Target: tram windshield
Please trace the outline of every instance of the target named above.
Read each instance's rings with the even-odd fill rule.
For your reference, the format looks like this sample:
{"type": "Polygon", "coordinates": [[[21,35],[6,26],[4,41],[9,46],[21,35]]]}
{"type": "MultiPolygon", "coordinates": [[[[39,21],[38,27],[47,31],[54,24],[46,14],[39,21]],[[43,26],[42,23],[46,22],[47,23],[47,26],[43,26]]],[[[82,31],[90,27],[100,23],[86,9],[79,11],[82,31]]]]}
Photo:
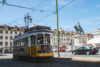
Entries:
{"type": "Polygon", "coordinates": [[[43,45],[44,43],[44,39],[43,34],[38,34],[37,37],[37,44],[43,45]]]}
{"type": "Polygon", "coordinates": [[[50,35],[48,34],[38,34],[37,37],[37,44],[44,45],[50,45],[50,35]]]}
{"type": "Polygon", "coordinates": [[[42,45],[40,46],[41,50],[38,51],[38,53],[43,53],[48,52],[46,53],[51,52],[50,39],[50,34],[40,34],[36,37],[39,37],[37,38],[38,40],[38,44],[42,45]]]}

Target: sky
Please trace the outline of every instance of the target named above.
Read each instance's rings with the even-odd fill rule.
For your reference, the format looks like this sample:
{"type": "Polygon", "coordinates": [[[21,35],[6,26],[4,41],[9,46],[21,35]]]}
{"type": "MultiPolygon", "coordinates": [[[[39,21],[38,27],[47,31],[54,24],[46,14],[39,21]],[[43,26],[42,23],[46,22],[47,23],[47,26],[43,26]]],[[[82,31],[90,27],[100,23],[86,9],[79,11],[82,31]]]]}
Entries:
{"type": "MultiPolygon", "coordinates": [[[[18,8],[19,7],[7,6],[7,5],[4,5],[4,6],[2,4],[0,4],[0,25],[4,24],[11,25],[11,26],[18,25],[18,26],[24,26],[26,24],[24,23],[24,17],[26,14],[29,13],[33,20],[32,23],[30,24],[30,27],[32,24],[36,24],[36,25],[46,25],[46,26],[49,26],[54,29],[56,28],[56,14],[55,14],[55,11],[56,11],[56,1],[55,0],[7,0],[7,3],[9,3],[9,4],[16,4],[16,5],[21,5],[22,6],[33,8],[34,10],[24,9],[24,8],[18,8]],[[40,11],[40,10],[44,10],[44,11],[40,11]]],[[[96,29],[100,28],[100,1],[99,0],[73,0],[73,2],[71,2],[72,0],[58,0],[58,5],[59,5],[59,26],[60,26],[60,28],[63,28],[64,30],[74,30],[74,27],[77,23],[80,22],[81,26],[82,26],[85,32],[90,32],[96,30],[96,29]],[[64,8],[60,9],[61,7],[63,7],[64,5],[66,5],[64,8]],[[68,4],[69,2],[71,2],[70,4],[68,4]],[[68,5],[66,5],[67,3],[68,5]]],[[[2,0],[0,0],[1,2],[2,0]]]]}

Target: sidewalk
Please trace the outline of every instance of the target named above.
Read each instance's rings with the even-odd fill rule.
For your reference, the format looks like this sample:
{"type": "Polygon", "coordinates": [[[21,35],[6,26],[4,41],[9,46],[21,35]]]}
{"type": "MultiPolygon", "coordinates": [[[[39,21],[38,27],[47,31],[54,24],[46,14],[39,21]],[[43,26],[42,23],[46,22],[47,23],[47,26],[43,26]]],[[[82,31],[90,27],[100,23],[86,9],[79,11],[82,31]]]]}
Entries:
{"type": "MultiPolygon", "coordinates": [[[[65,53],[67,52],[60,52],[60,58],[72,58],[72,54],[69,52],[65,53]]],[[[58,52],[54,52],[54,57],[58,57],[58,52]]]]}
{"type": "MultiPolygon", "coordinates": [[[[84,56],[79,55],[81,56],[77,55],[79,56],[75,55],[75,56],[70,53],[65,53],[61,52],[60,55],[59,59],[60,58],[71,58],[73,62],[74,61],[78,61],[91,62],[100,62],[100,55],[95,57],[93,54],[93,56],[91,55],[87,56],[83,55],[84,56]]],[[[58,56],[56,52],[54,56],[56,59],[58,56]]]]}
{"type": "Polygon", "coordinates": [[[88,57],[72,57],[72,61],[78,61],[91,62],[100,62],[100,58],[88,57]]]}
{"type": "Polygon", "coordinates": [[[0,56],[0,59],[12,59],[13,58],[13,54],[4,54],[0,56]]]}

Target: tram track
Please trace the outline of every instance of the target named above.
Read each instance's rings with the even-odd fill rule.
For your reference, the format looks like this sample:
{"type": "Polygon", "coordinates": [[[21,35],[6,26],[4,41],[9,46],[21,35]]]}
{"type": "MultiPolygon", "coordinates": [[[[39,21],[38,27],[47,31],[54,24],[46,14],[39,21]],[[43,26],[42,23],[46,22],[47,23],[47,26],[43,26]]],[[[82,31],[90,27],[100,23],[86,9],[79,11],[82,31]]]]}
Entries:
{"type": "Polygon", "coordinates": [[[23,59],[25,60],[19,59],[21,60],[17,59],[18,60],[10,59],[0,59],[0,63],[1,67],[6,67],[10,66],[15,67],[23,67],[21,66],[26,67],[100,67],[100,63],[86,62],[76,61],[72,61],[71,58],[53,58],[52,61],[50,61],[46,60],[46,59],[39,62],[40,61],[33,61],[33,59],[23,59]]]}
{"type": "Polygon", "coordinates": [[[72,59],[70,58],[48,58],[42,59],[44,58],[40,59],[20,59],[20,61],[22,61],[32,63],[63,63],[72,62],[72,59]]]}

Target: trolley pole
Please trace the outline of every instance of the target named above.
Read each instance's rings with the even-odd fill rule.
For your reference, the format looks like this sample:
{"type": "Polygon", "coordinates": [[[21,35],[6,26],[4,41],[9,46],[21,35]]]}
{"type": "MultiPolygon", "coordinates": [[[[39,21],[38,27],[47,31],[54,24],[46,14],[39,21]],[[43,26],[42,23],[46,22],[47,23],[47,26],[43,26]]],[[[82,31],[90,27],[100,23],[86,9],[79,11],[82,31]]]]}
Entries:
{"type": "Polygon", "coordinates": [[[58,0],[56,0],[56,23],[57,27],[56,25],[57,29],[57,33],[56,31],[57,35],[57,39],[58,51],[58,57],[60,57],[59,46],[59,22],[58,9],[58,0]]]}

